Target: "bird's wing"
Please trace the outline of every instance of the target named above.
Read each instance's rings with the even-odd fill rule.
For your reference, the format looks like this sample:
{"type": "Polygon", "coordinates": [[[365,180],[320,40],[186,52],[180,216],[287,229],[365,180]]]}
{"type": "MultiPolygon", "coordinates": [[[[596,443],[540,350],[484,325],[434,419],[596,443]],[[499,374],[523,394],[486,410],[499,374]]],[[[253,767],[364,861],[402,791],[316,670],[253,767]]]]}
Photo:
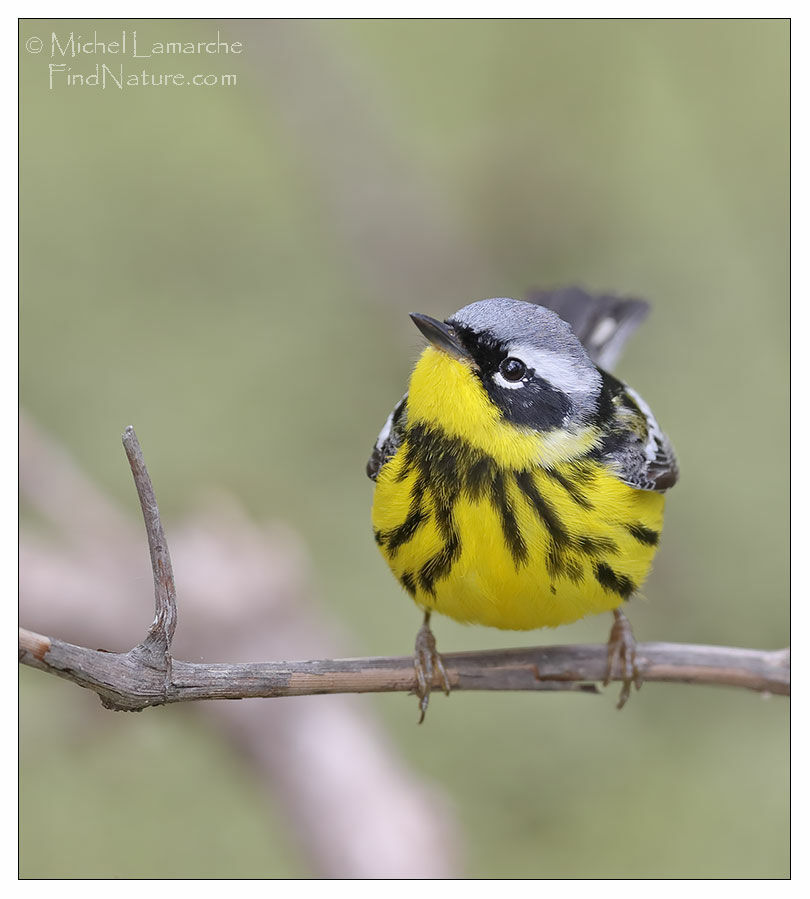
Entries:
{"type": "Polygon", "coordinates": [[[549,308],[568,323],[592,360],[597,366],[611,370],[620,357],[627,340],[648,315],[649,304],[642,300],[616,297],[609,295],[594,295],[574,286],[548,291],[532,291],[526,300],[549,308]]]}
{"type": "Polygon", "coordinates": [[[387,419],[377,439],[366,467],[366,473],[371,480],[376,481],[379,472],[382,467],[396,452],[403,440],[407,416],[407,392],[396,405],[387,419]]]}
{"type": "Polygon", "coordinates": [[[638,489],[662,492],[672,487],[677,481],[679,473],[674,451],[668,438],[659,425],[649,407],[639,394],[607,373],[602,372],[605,384],[610,393],[613,410],[611,420],[606,426],[606,434],[601,444],[594,452],[603,463],[613,470],[622,481],[638,489]]]}

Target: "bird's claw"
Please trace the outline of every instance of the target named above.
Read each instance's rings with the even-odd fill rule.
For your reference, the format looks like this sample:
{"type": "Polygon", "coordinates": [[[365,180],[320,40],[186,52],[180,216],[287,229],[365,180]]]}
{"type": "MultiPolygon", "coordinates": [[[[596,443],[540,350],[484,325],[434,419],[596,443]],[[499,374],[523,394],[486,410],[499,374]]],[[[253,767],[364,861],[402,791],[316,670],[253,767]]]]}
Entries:
{"type": "Polygon", "coordinates": [[[450,681],[440,655],[437,651],[435,638],[429,626],[429,614],[425,620],[416,637],[414,658],[414,666],[417,684],[416,694],[419,698],[420,717],[417,723],[421,724],[424,720],[434,682],[437,674],[441,687],[447,696],[450,692],[450,681]]]}
{"type": "Polygon", "coordinates": [[[603,685],[607,686],[614,678],[614,668],[618,665],[619,673],[616,679],[621,679],[622,687],[616,709],[621,709],[627,702],[633,685],[639,690],[643,682],[642,674],[636,663],[636,643],[629,620],[620,610],[614,610],[614,623],[611,629],[607,647],[607,668],[603,685]]]}

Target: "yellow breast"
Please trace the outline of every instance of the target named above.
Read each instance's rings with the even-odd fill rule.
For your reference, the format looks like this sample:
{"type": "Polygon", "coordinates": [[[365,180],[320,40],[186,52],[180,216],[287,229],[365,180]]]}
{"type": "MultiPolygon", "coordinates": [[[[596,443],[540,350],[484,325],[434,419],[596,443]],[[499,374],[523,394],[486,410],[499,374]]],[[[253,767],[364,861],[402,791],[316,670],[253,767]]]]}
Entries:
{"type": "Polygon", "coordinates": [[[585,615],[615,608],[641,585],[650,568],[662,523],[664,496],[636,489],[621,482],[595,460],[585,457],[599,437],[595,431],[539,433],[505,423],[490,402],[472,370],[448,356],[429,347],[416,366],[409,386],[408,429],[404,443],[378,474],[372,514],[375,537],[391,569],[418,605],[459,620],[507,629],[531,629],[573,621],[585,615]]]}

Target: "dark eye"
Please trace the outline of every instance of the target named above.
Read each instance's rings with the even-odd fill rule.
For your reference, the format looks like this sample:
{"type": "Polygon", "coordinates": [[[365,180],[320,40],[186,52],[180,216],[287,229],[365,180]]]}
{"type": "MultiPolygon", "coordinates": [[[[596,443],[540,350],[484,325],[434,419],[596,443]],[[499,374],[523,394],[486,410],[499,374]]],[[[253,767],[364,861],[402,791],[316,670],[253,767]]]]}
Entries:
{"type": "Polygon", "coordinates": [[[526,373],[526,365],[520,360],[514,357],[508,357],[500,363],[499,370],[501,374],[506,380],[514,382],[521,380],[526,373]]]}

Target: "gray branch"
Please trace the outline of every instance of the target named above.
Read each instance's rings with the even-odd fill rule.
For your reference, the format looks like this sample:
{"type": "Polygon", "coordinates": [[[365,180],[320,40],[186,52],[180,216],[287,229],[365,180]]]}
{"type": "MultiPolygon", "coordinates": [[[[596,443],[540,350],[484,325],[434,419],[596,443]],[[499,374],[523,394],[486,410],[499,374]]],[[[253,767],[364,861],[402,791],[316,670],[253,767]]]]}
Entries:
{"type": "MultiPolygon", "coordinates": [[[[183,662],[171,659],[171,646],[176,624],[175,588],[170,558],[153,489],[134,430],[128,426],[123,437],[145,521],[154,578],[156,617],[144,641],[125,654],[89,649],[20,628],[19,662],[65,678],[98,694],[106,708],[135,711],[151,706],[207,699],[234,699],[340,693],[413,692],[417,688],[412,657],[399,657],[240,664],[183,662]]],[[[510,690],[598,692],[596,684],[603,679],[609,662],[605,645],[572,645],[442,654],[452,690],[510,690]]],[[[647,642],[636,647],[636,666],[642,680],[734,686],[764,693],[790,695],[790,650],[764,651],[726,647],[647,642]]]]}
{"type": "MultiPolygon", "coordinates": [[[[455,877],[461,869],[461,839],[453,805],[438,784],[411,769],[380,725],[371,704],[352,694],[312,699],[242,702],[196,702],[183,709],[240,757],[259,806],[279,815],[305,869],[318,876],[360,878],[395,872],[399,877],[455,877]]],[[[182,605],[171,654],[178,659],[221,661],[343,657],[362,654],[348,649],[354,639],[334,618],[332,610],[319,602],[305,545],[286,523],[251,519],[236,498],[219,489],[199,496],[188,516],[165,527],[182,605]]],[[[64,450],[20,411],[20,497],[49,529],[23,527],[20,536],[20,581],[21,621],[32,630],[84,646],[124,652],[142,639],[154,613],[151,564],[143,545],[143,523],[130,518],[84,474],[64,450]]],[[[63,699],[72,705],[71,721],[87,741],[109,716],[87,691],[68,685],[63,699]]],[[[53,731],[55,744],[67,736],[53,731]]]]}
{"type": "MultiPolygon", "coordinates": [[[[99,694],[107,708],[136,711],[154,705],[208,699],[233,699],[342,693],[411,692],[416,687],[412,657],[397,657],[238,664],[210,664],[173,661],[171,692],[165,694],[163,673],[144,665],[131,653],[110,653],[81,647],[20,629],[20,662],[70,680],[99,694]]],[[[571,690],[595,692],[606,671],[607,657],[605,645],[570,645],[442,654],[452,690],[571,690]]],[[[642,643],[637,646],[636,664],[645,681],[696,683],[741,687],[765,693],[790,695],[789,650],[763,651],[726,647],[663,643],[642,643]]]]}
{"type": "Polygon", "coordinates": [[[167,696],[171,689],[172,669],[171,645],[176,627],[176,592],[170,556],[153,487],[145,463],[138,439],[132,426],[128,426],[121,438],[132,472],[145,524],[153,574],[155,597],[155,618],[144,641],[130,652],[136,656],[143,655],[147,656],[147,663],[163,671],[164,692],[167,696]]]}

